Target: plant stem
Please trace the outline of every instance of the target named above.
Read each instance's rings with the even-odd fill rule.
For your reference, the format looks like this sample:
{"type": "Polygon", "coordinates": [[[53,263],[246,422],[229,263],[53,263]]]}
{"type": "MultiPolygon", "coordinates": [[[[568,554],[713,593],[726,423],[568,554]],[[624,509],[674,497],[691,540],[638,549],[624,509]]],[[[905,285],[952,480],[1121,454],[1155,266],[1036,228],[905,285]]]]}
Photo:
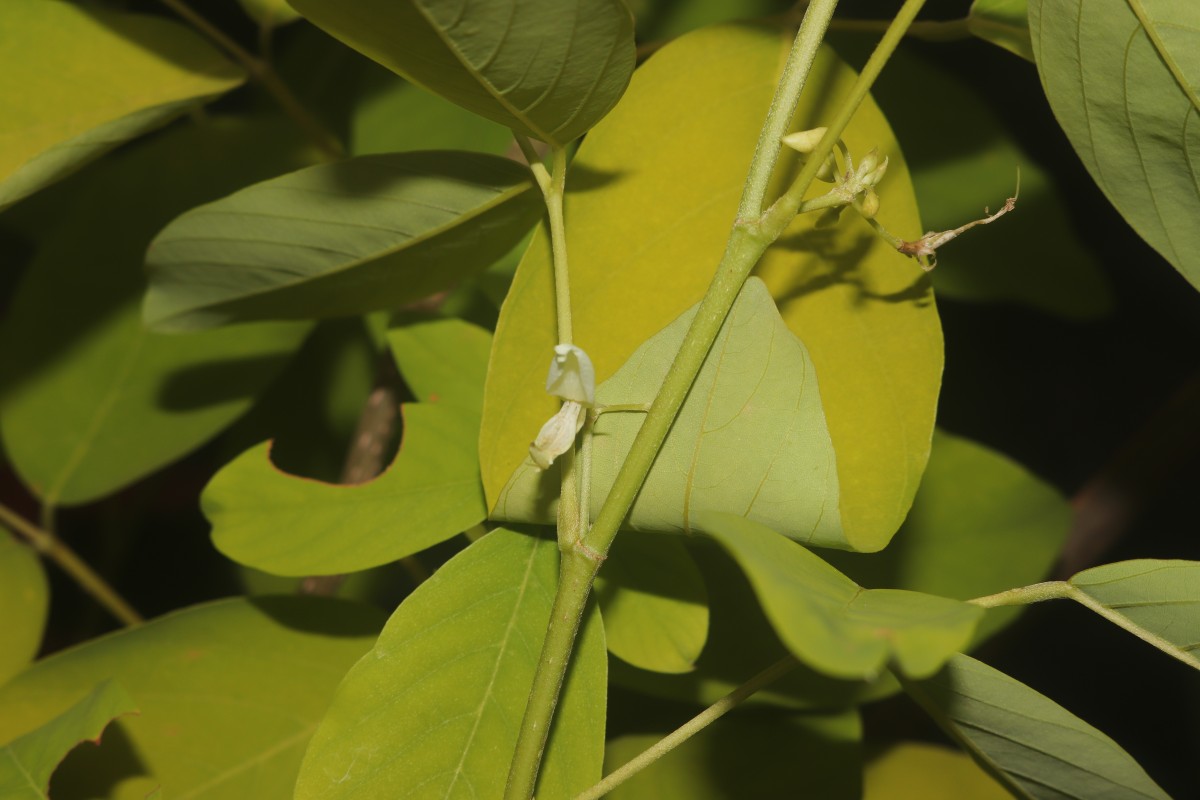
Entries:
{"type": "Polygon", "coordinates": [[[86,592],[91,595],[123,625],[132,626],[142,623],[144,619],[100,576],[60,539],[52,533],[34,525],[7,507],[0,505],[0,523],[25,538],[35,550],[54,561],[86,592]]]}
{"type": "Polygon", "coordinates": [[[667,736],[578,796],[574,800],[597,800],[683,743],[744,701],[760,689],[792,670],[798,663],[794,657],[787,656],[753,677],[722,698],[667,736]]]}
{"type": "Polygon", "coordinates": [[[1061,581],[1052,581],[1008,590],[988,596],[973,599],[966,602],[986,608],[993,608],[1002,606],[1027,605],[1048,600],[1065,598],[1069,584],[1061,581]]]}
{"type": "Polygon", "coordinates": [[[559,147],[552,150],[551,184],[545,194],[551,237],[555,290],[558,344],[572,344],[573,335],[570,287],[563,208],[563,204],[567,166],[567,150],[559,147]]]}
{"type": "Polygon", "coordinates": [[[237,62],[269,93],[273,96],[283,112],[292,119],[327,157],[333,160],[342,158],[345,154],[341,145],[298,100],[279,76],[270,62],[255,56],[181,0],[160,0],[169,8],[224,51],[237,62]]]}
{"type": "MultiPolygon", "coordinates": [[[[962,18],[945,21],[922,21],[912,23],[904,34],[913,38],[936,42],[960,41],[971,38],[968,18],[962,18]]],[[[886,20],[837,19],[831,22],[830,30],[857,33],[876,33],[886,31],[890,23],[886,20]]]]}

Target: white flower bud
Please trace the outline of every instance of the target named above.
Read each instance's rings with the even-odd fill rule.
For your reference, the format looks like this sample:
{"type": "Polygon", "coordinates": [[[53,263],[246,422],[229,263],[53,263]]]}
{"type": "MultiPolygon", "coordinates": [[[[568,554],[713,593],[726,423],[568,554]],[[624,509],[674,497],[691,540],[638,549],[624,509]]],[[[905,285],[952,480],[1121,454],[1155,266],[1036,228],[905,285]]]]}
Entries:
{"type": "Polygon", "coordinates": [[[856,171],[856,178],[860,181],[865,181],[867,176],[875,170],[879,164],[879,153],[877,148],[872,148],[862,159],[859,164],[856,171]]]}
{"type": "Polygon", "coordinates": [[[875,186],[881,181],[886,171],[888,164],[888,158],[884,157],[883,161],[873,170],[864,176],[863,183],[868,186],[875,186]]]}
{"type": "Polygon", "coordinates": [[[595,381],[593,365],[585,352],[580,348],[573,345],[561,344],[554,346],[555,354],[551,363],[546,383],[546,391],[550,394],[566,400],[590,406],[594,404],[595,381]]]}
{"type": "Polygon", "coordinates": [[[544,424],[529,449],[530,457],[539,469],[544,470],[549,468],[557,457],[572,447],[576,437],[583,425],[586,412],[582,404],[567,399],[563,404],[559,411],[544,424]]]}
{"type": "Polygon", "coordinates": [[[873,218],[878,213],[880,206],[880,200],[873,188],[868,188],[864,193],[859,205],[859,210],[863,217],[869,219],[873,218]]]}
{"type": "Polygon", "coordinates": [[[827,127],[820,127],[809,130],[795,132],[782,137],[781,141],[789,147],[801,153],[811,153],[816,147],[826,132],[827,127]]]}

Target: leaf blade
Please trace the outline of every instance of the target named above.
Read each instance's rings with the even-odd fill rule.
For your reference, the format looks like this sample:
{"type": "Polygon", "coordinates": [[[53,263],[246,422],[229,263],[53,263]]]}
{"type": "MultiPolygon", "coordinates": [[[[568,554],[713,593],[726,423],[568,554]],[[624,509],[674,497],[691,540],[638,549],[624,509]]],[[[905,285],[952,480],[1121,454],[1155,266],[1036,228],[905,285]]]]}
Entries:
{"type": "Polygon", "coordinates": [[[49,587],[45,571],[39,558],[33,549],[23,545],[0,524],[0,619],[5,620],[2,636],[3,645],[0,649],[0,685],[4,684],[34,660],[41,643],[49,608],[49,587]]]}

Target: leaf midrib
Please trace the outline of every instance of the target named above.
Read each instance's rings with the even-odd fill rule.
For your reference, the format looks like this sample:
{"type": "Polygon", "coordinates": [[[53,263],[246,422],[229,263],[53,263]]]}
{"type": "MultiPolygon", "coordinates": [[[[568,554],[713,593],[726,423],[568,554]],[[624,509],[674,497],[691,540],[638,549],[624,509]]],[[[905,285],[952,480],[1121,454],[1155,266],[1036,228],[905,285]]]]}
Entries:
{"type": "Polygon", "coordinates": [[[1141,0],[1126,0],[1129,7],[1172,76],[1180,90],[1188,99],[1194,109],[1200,112],[1200,97],[1189,85],[1186,77],[1159,35],[1157,29],[1142,4],[1141,0]]]}

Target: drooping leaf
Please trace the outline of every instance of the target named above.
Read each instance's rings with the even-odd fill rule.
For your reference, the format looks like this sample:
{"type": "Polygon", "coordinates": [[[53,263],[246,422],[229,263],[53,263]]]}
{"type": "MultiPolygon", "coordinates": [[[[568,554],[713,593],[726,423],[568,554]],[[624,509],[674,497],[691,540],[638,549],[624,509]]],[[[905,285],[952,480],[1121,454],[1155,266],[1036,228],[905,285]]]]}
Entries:
{"type": "MultiPolygon", "coordinates": [[[[566,208],[575,342],[590,354],[599,382],[611,376],[640,345],[701,299],[720,259],[752,154],[792,36],[774,28],[725,26],[701,30],[666,45],[639,69],[620,105],[589,134],[572,163],[566,208]]],[[[807,347],[816,368],[842,489],[840,511],[846,538],[864,549],[879,549],[895,531],[906,512],[927,458],[941,368],[941,330],[923,278],[866,227],[850,220],[834,229],[813,232],[813,220],[801,217],[767,259],[765,281],[780,300],[784,318],[807,347]]],[[[555,343],[553,288],[548,236],[540,229],[521,264],[499,321],[490,369],[480,450],[489,507],[493,509],[540,427],[557,409],[541,383],[555,343]]],[[[851,124],[846,140],[856,154],[879,145],[892,159],[882,187],[883,223],[899,235],[916,236],[920,228],[903,160],[878,109],[868,101],[851,124]]],[[[810,127],[828,120],[855,76],[829,52],[819,54],[794,127],[810,127]]]]}
{"type": "Polygon", "coordinates": [[[270,29],[293,21],[301,17],[288,3],[287,0],[238,0],[243,8],[261,27],[270,29]]]}
{"type": "Polygon", "coordinates": [[[384,70],[379,70],[380,75],[372,72],[362,98],[356,103],[351,117],[350,150],[355,155],[435,149],[476,151],[502,155],[513,143],[512,132],[507,128],[470,112],[438,95],[407,82],[384,70]]]}
{"type": "MultiPolygon", "coordinates": [[[[826,560],[860,584],[869,588],[899,588],[964,600],[1043,580],[1054,564],[1070,526],[1072,512],[1063,495],[1006,457],[981,445],[940,430],[935,433],[931,458],[909,516],[887,549],[876,554],[828,553],[826,560]]],[[[991,609],[976,630],[977,641],[999,630],[1018,615],[1020,606],[991,609]]]]}
{"type": "Polygon", "coordinates": [[[98,744],[103,730],[116,717],[135,711],[135,703],[119,685],[107,679],[73,706],[41,727],[17,738],[0,748],[0,796],[10,800],[49,800],[49,788],[51,776],[67,753],[80,743],[88,740],[98,744]]]}
{"type": "Polygon", "coordinates": [[[448,3],[432,0],[290,0],[303,16],[355,49],[405,77],[482,116],[551,144],[562,146],[583,134],[613,107],[627,85],[635,60],[632,17],[620,0],[508,0],[484,4],[448,3]]]}
{"type": "Polygon", "coordinates": [[[144,311],[148,324],[162,330],[192,330],[246,320],[323,318],[397,307],[447,287],[485,268],[521,239],[538,214],[542,204],[527,167],[503,158],[475,153],[423,152],[367,156],[316,166],[250,187],[178,217],[152,242],[147,258],[151,278],[144,311]]]}
{"type": "MultiPolygon", "coordinates": [[[[875,85],[881,105],[903,146],[926,230],[952,230],[987,208],[994,208],[1013,194],[1020,169],[1019,211],[1006,217],[1001,224],[977,228],[939,250],[939,265],[930,275],[939,297],[978,302],[1013,302],[1072,319],[1092,319],[1110,311],[1113,293],[1094,252],[1083,245],[1072,224],[1067,201],[1053,180],[1008,131],[1004,119],[949,70],[938,68],[903,46],[895,52],[875,85]]],[[[853,64],[864,63],[874,43],[863,37],[832,37],[837,50],[853,64]]],[[[1029,73],[1029,89],[1034,92],[1032,70],[1015,62],[1012,71],[1029,73]]]]}
{"type": "Polygon", "coordinates": [[[261,444],[241,455],[218,473],[202,494],[202,507],[213,527],[212,538],[217,548],[237,562],[278,575],[318,575],[351,572],[390,562],[424,549],[477,524],[485,517],[476,450],[479,426],[479,408],[488,351],[488,333],[458,320],[442,320],[399,327],[389,334],[399,369],[421,402],[402,406],[404,436],[400,451],[384,474],[364,484],[338,485],[300,478],[280,471],[270,462],[270,443],[261,444]]]}
{"type": "Polygon", "coordinates": [[[6,0],[0,27],[0,39],[6,43],[0,55],[0,168],[0,209],[60,179],[119,144],[162,125],[197,104],[232,89],[243,80],[242,72],[198,35],[179,24],[159,17],[131,14],[95,5],[84,6],[58,0],[6,0]]]}
{"type": "Polygon", "coordinates": [[[76,504],[96,499],[139,479],[197,447],[238,418],[282,367],[308,330],[303,324],[261,325],[188,337],[154,335],[144,330],[138,305],[145,282],[141,258],[155,231],[177,213],[237,187],[240,181],[263,178],[311,161],[315,156],[286,123],[277,120],[214,118],[197,125],[183,125],[113,157],[10,213],[40,214],[51,219],[0,330],[0,428],[8,454],[23,481],[48,504],[76,504]]]}
{"type": "Polygon", "coordinates": [[[868,761],[864,768],[862,800],[979,800],[1009,800],[1012,796],[965,754],[939,746],[915,742],[903,742],[889,747],[886,751],[868,761]]]}
{"type": "Polygon", "coordinates": [[[997,780],[1016,797],[1031,800],[1059,800],[1065,797],[1092,798],[1170,798],[1116,742],[1046,697],[1006,675],[965,655],[954,657],[940,674],[928,680],[904,684],[907,692],[997,780]]]}
{"type": "MultiPolygon", "coordinates": [[[[296,800],[414,796],[501,798],[557,585],[557,545],[553,540],[497,528],[450,561],[404,601],[388,623],[371,653],[348,673],[305,756],[296,789],[296,800]]],[[[571,797],[600,779],[603,754],[606,679],[606,657],[600,619],[592,612],[579,635],[541,771],[538,797],[571,797]]]]}
{"type": "Polygon", "coordinates": [[[730,514],[709,512],[704,515],[705,530],[723,546],[747,575],[767,615],[782,641],[799,659],[830,676],[846,678],[873,678],[893,660],[904,674],[921,678],[933,674],[952,656],[966,647],[982,614],[981,608],[946,598],[904,590],[864,589],[802,546],[750,520],[730,514]]]}
{"type": "Polygon", "coordinates": [[[1195,287],[1200,287],[1200,227],[1194,223],[1200,215],[1200,130],[1200,4],[1167,0],[1100,0],[1083,4],[1068,0],[1030,0],[1029,17],[1034,53],[1045,92],[1057,119],[1094,180],[1130,225],[1195,287]]]}
{"type": "Polygon", "coordinates": [[[104,739],[122,747],[77,750],[55,775],[55,788],[66,796],[94,792],[102,775],[112,800],[142,800],[155,786],[165,786],[169,796],[212,799],[289,796],[305,745],[316,728],[342,675],[370,646],[382,620],[378,611],[346,602],[316,598],[277,597],[252,600],[227,600],[187,609],[59,653],[34,665],[0,690],[0,742],[40,727],[83,697],[98,682],[112,677],[135,701],[141,715],[119,722],[104,739]]]}
{"type": "Polygon", "coordinates": [[[1027,5],[1029,0],[975,0],[972,4],[967,17],[967,28],[974,35],[1032,62],[1034,58],[1030,36],[1027,5]]]}
{"type": "Polygon", "coordinates": [[[1086,570],[1072,577],[1069,583],[1105,609],[1129,620],[1135,625],[1174,646],[1179,658],[1200,669],[1200,597],[1200,561],[1138,559],[1108,564],[1086,570]]]}
{"type": "Polygon", "coordinates": [[[707,638],[709,615],[705,585],[697,567],[680,540],[673,537],[646,534],[617,536],[595,583],[596,598],[603,615],[606,642],[610,653],[636,667],[657,672],[682,673],[693,669],[707,638]]]}
{"type": "MultiPolygon", "coordinates": [[[[821,546],[855,546],[844,539],[837,512],[838,477],[814,369],[803,343],[785,326],[762,282],[752,277],[745,285],[716,340],[624,524],[635,530],[678,532],[704,529],[696,521],[700,512],[734,509],[795,539],[821,546]]],[[[646,404],[654,399],[695,315],[694,307],[646,342],[623,367],[597,389],[596,400],[601,405],[646,404]]],[[[592,449],[592,517],[597,514],[645,416],[625,412],[602,415],[596,423],[592,449]]],[[[556,503],[547,501],[559,484],[553,471],[542,471],[528,458],[496,502],[493,517],[524,522],[552,522],[556,503]]]]}
{"type": "Polygon", "coordinates": [[[0,629],[0,686],[32,662],[41,644],[49,607],[49,588],[46,575],[40,559],[34,550],[20,542],[0,525],[0,619],[4,622],[0,629]]]}
{"type": "MultiPolygon", "coordinates": [[[[611,800],[661,800],[665,798],[687,798],[691,800],[725,800],[797,796],[836,800],[859,800],[861,793],[859,744],[862,734],[858,712],[854,710],[823,714],[789,715],[754,713],[725,716],[606,795],[611,800]]],[[[606,752],[606,772],[612,772],[657,742],[667,733],[625,735],[609,742],[606,752]]]]}

